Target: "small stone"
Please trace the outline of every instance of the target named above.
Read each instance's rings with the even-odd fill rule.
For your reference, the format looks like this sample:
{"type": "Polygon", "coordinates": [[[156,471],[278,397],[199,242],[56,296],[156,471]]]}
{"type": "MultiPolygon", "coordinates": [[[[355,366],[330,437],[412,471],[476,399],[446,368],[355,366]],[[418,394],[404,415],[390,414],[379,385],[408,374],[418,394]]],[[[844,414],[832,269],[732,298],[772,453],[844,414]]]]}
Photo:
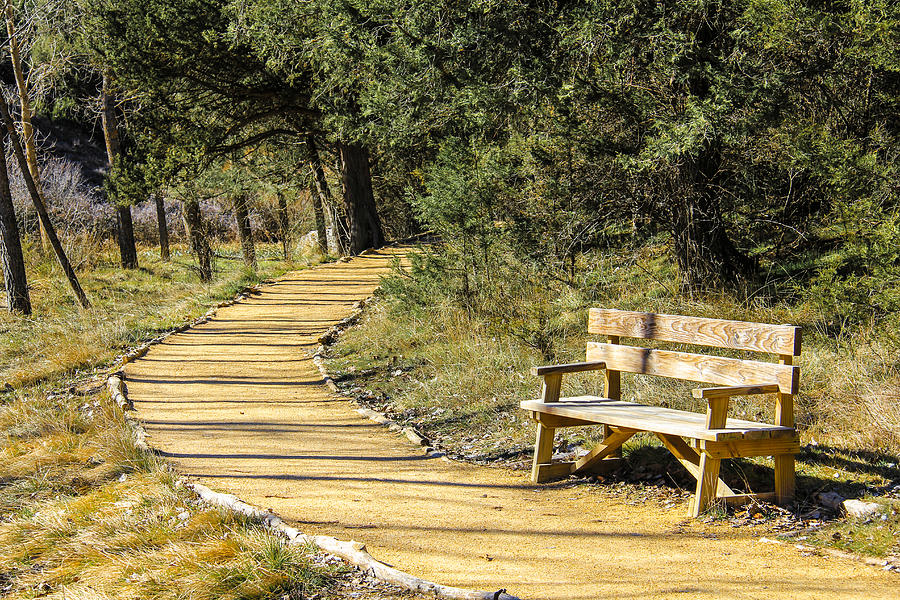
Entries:
{"type": "Polygon", "coordinates": [[[845,500],[842,505],[848,516],[859,519],[869,518],[875,516],[881,509],[879,504],[872,502],[866,502],[858,500],[845,500]]]}

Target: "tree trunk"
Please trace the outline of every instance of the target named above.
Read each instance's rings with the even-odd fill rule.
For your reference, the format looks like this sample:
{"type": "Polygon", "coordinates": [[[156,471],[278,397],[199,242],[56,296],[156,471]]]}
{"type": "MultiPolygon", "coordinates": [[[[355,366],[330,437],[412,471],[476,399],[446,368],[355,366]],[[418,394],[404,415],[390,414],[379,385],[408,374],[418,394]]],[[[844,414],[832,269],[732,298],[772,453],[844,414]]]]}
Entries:
{"type": "MultiPolygon", "coordinates": [[[[109,167],[111,173],[120,154],[119,135],[114,103],[109,90],[110,77],[108,72],[104,72],[102,87],[102,106],[101,117],[108,158],[109,167]]],[[[117,206],[117,238],[119,246],[122,267],[126,269],[133,269],[138,267],[138,263],[131,216],[130,206],[117,206]]]]}
{"type": "Polygon", "coordinates": [[[257,265],[253,235],[248,213],[247,196],[245,193],[239,193],[234,199],[234,207],[240,241],[242,247],[244,262],[246,266],[255,271],[257,269],[257,265]]]}
{"type": "Polygon", "coordinates": [[[323,254],[327,254],[328,250],[328,244],[326,226],[323,205],[321,198],[318,193],[314,184],[309,191],[312,199],[313,209],[318,239],[318,245],[320,250],[323,254]]]}
{"type": "Polygon", "coordinates": [[[184,224],[191,242],[192,248],[197,258],[200,281],[209,282],[212,278],[212,251],[204,228],[199,204],[195,198],[183,199],[183,214],[184,224]]]}
{"type": "Polygon", "coordinates": [[[728,233],[719,204],[717,178],[720,162],[716,148],[706,148],[697,158],[686,160],[679,170],[678,181],[671,196],[679,198],[679,202],[671,206],[670,220],[675,252],[686,290],[690,293],[726,284],[734,284],[744,280],[753,273],[754,263],[735,247],[728,233]]]}
{"type": "MultiPolygon", "coordinates": [[[[38,162],[32,119],[33,114],[30,103],[30,96],[23,70],[20,55],[20,50],[16,34],[14,8],[10,0],[5,1],[5,14],[9,43],[11,63],[20,102],[20,112],[22,128],[22,135],[28,167],[37,188],[42,195],[42,186],[38,162]]],[[[43,224],[39,219],[38,224],[41,243],[40,247],[43,253],[49,252],[51,245],[43,224]]]]}
{"type": "MultiPolygon", "coordinates": [[[[736,248],[727,230],[720,203],[724,185],[722,179],[722,151],[717,139],[706,139],[695,153],[686,153],[675,177],[676,181],[671,196],[675,201],[671,207],[671,223],[675,249],[685,288],[691,293],[726,284],[735,284],[747,279],[755,269],[754,262],[736,248]]],[[[716,18],[703,19],[695,33],[695,42],[699,50],[689,55],[697,63],[689,65],[691,74],[687,82],[689,95],[701,101],[710,97],[712,86],[705,67],[708,60],[707,47],[725,33],[715,28],[716,18]]]]}
{"type": "Polygon", "coordinates": [[[280,237],[282,244],[284,261],[291,261],[291,241],[289,217],[287,203],[283,193],[279,190],[277,194],[280,237]]]}
{"type": "Polygon", "coordinates": [[[134,236],[131,209],[130,205],[116,206],[117,228],[117,236],[120,253],[122,267],[126,269],[136,269],[138,266],[138,260],[134,236]]]}
{"type": "Polygon", "coordinates": [[[319,153],[313,137],[309,136],[307,140],[307,144],[314,185],[320,202],[326,211],[332,228],[334,240],[334,253],[340,255],[346,255],[349,244],[349,228],[332,200],[319,153]]]}
{"type": "Polygon", "coordinates": [[[328,250],[328,244],[326,226],[323,206],[325,202],[324,196],[328,195],[327,186],[316,146],[313,139],[310,135],[307,140],[307,145],[310,156],[310,163],[313,167],[313,179],[310,191],[318,239],[318,244],[320,249],[323,254],[327,254],[328,250]],[[317,170],[315,165],[319,165],[317,170]]]}
{"type": "Polygon", "coordinates": [[[83,308],[89,308],[90,304],[83,290],[59,240],[48,214],[42,198],[28,168],[26,158],[17,132],[4,97],[0,93],[0,116],[8,132],[13,150],[32,201],[46,232],[53,250],[62,269],[66,276],[74,294],[83,308]]]}
{"type": "Polygon", "coordinates": [[[160,249],[160,256],[163,261],[170,261],[170,253],[169,240],[166,215],[165,210],[165,202],[161,193],[154,194],[158,225],[158,230],[160,249]]]}
{"type": "Polygon", "coordinates": [[[18,225],[10,192],[5,152],[0,150],[0,262],[2,262],[4,280],[7,297],[8,311],[27,315],[32,313],[18,225]]]}
{"type": "Polygon", "coordinates": [[[340,152],[344,200],[349,220],[350,230],[349,253],[355,255],[367,249],[382,247],[384,240],[380,220],[378,216],[372,189],[368,150],[360,144],[339,144],[340,152]]]}

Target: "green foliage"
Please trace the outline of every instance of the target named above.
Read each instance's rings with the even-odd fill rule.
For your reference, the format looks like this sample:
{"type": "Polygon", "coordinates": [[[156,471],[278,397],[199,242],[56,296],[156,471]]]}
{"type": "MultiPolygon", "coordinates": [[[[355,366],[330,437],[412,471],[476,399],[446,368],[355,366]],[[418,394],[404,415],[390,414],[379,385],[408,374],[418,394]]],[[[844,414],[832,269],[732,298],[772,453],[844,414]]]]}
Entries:
{"type": "MultiPolygon", "coordinates": [[[[896,255],[900,73],[900,8],[887,0],[823,3],[813,0],[695,0],[670,4],[650,0],[350,2],[344,0],[171,2],[126,0],[85,6],[86,22],[98,41],[98,54],[147,109],[131,122],[135,136],[153,140],[139,151],[152,156],[154,143],[181,155],[189,180],[220,157],[262,168],[305,160],[291,148],[311,132],[323,144],[358,140],[371,150],[374,186],[391,231],[402,236],[420,227],[436,231],[445,244],[444,279],[450,294],[471,309],[504,303],[509,289],[525,293],[534,272],[572,284],[580,257],[602,248],[630,248],[664,238],[680,274],[679,289],[696,296],[718,288],[755,297],[809,299],[820,303],[822,328],[838,328],[897,312],[900,283],[896,255]]],[[[137,182],[123,166],[116,183],[137,182]]],[[[134,165],[159,164],[138,156],[134,165]]]]}

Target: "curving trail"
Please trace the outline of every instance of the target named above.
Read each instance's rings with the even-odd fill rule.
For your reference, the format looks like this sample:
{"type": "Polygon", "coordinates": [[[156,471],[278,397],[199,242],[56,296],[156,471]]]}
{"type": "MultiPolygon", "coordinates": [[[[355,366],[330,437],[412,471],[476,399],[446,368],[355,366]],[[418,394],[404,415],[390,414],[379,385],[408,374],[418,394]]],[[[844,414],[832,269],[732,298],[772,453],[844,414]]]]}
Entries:
{"type": "Polygon", "coordinates": [[[169,338],[126,368],[130,395],[149,434],[149,442],[177,465],[182,473],[218,491],[233,493],[252,504],[271,509],[306,533],[363,541],[373,556],[420,577],[448,585],[489,590],[504,588],[523,599],[668,598],[897,598],[897,577],[854,562],[828,557],[803,557],[792,547],[759,543],[749,530],[685,522],[686,507],[630,506],[584,487],[531,485],[525,474],[428,458],[403,437],[360,417],[349,402],[330,396],[310,356],[320,334],[349,313],[353,303],[368,296],[403,248],[393,249],[289,274],[246,301],[221,310],[210,322],[169,338]]]}

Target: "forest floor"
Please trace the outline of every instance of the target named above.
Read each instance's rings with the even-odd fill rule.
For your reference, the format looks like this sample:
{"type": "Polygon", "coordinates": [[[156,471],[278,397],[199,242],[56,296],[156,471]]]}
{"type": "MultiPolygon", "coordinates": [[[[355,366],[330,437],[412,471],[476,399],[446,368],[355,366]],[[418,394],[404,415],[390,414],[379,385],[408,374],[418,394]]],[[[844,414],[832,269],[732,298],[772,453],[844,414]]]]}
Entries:
{"type": "Polygon", "coordinates": [[[803,555],[790,545],[764,543],[754,528],[733,528],[723,521],[687,520],[684,502],[667,505],[628,502],[603,487],[567,483],[533,486],[523,472],[467,464],[429,455],[402,436],[359,416],[351,403],[329,394],[311,357],[322,333],[349,313],[353,304],[371,294],[402,249],[388,249],[343,263],[334,263],[284,276],[248,300],[219,311],[208,323],[168,338],[126,369],[129,393],[148,432],[149,442],[185,476],[278,514],[305,532],[362,541],[374,557],[415,575],[444,584],[488,590],[505,589],[522,598],[666,598],[680,593],[690,597],[895,598],[897,576],[860,563],[817,553],[803,555]]]}

